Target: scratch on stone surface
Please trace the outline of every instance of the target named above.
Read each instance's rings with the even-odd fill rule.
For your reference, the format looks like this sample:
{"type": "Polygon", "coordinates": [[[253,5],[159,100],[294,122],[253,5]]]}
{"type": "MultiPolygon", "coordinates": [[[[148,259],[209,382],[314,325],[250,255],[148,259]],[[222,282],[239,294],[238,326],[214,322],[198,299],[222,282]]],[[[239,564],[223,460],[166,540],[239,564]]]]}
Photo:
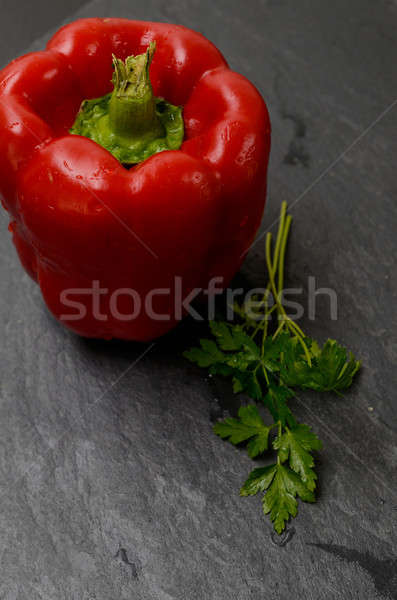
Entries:
{"type": "Polygon", "coordinates": [[[306,125],[303,119],[296,114],[284,111],[282,111],[282,119],[292,121],[295,130],[294,135],[290,143],[288,152],[284,158],[284,163],[295,166],[295,165],[300,164],[308,168],[310,164],[310,156],[305,147],[303,140],[306,135],[306,125]]]}
{"type": "Polygon", "coordinates": [[[357,563],[361,568],[367,572],[372,579],[376,590],[384,597],[393,600],[397,600],[397,558],[379,559],[368,552],[364,553],[341,545],[317,543],[309,543],[308,545],[317,547],[350,563],[357,563]]]}
{"type": "Polygon", "coordinates": [[[114,558],[119,558],[122,562],[130,567],[132,577],[135,579],[139,578],[138,577],[138,570],[137,565],[133,562],[129,560],[128,555],[126,549],[120,546],[114,558]]]}

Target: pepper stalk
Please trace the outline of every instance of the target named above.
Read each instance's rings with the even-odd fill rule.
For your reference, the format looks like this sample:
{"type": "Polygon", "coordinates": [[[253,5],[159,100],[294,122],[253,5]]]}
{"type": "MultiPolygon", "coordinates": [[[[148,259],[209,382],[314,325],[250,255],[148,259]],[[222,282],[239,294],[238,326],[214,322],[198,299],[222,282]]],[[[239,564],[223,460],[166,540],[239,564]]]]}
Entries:
{"type": "Polygon", "coordinates": [[[112,81],[114,85],[109,104],[109,124],[114,133],[127,137],[149,133],[157,137],[165,132],[156,113],[156,104],[149,75],[150,66],[156,47],[156,42],[151,42],[144,54],[127,57],[125,62],[112,54],[114,70],[112,81]]]}
{"type": "Polygon", "coordinates": [[[112,92],[102,97],[83,101],[70,133],[90,138],[112,153],[123,165],[128,166],[139,163],[157,153],[166,150],[178,150],[182,144],[184,135],[184,124],[182,114],[182,107],[174,106],[162,98],[154,96],[149,74],[150,67],[157,44],[152,41],[144,54],[128,56],[124,61],[112,55],[114,70],[112,80],[114,87],[112,92]]]}

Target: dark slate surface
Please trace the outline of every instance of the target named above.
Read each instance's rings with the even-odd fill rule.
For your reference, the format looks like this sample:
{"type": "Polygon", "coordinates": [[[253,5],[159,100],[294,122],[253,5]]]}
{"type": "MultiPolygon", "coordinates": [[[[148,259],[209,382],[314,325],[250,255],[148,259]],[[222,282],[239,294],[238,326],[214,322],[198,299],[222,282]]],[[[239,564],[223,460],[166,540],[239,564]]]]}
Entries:
{"type": "MultiPolygon", "coordinates": [[[[81,2],[42,2],[1,2],[1,61],[6,62],[13,54],[40,48],[69,12],[81,8],[71,16],[121,16],[177,22],[199,29],[221,48],[233,67],[252,79],[268,101],[273,127],[268,203],[262,231],[274,222],[282,199],[293,204],[294,226],[289,253],[288,284],[306,287],[309,274],[316,277],[317,284],[338,290],[339,320],[331,322],[326,302],[319,300],[316,321],[303,318],[301,324],[317,338],[335,337],[355,351],[365,364],[360,380],[344,399],[305,394],[293,404],[297,415],[315,428],[326,446],[320,455],[320,496],[315,506],[302,505],[283,548],[273,542],[270,523],[261,517],[259,499],[240,499],[237,492],[252,464],[245,454],[218,440],[211,432],[210,416],[234,405],[229,391],[184,361],[179,354],[199,332],[189,323],[165,340],[147,349],[137,345],[80,340],[60,328],[45,311],[38,289],[21,270],[7,233],[7,217],[1,213],[1,328],[2,332],[0,430],[0,598],[6,600],[172,600],[347,599],[368,600],[397,598],[396,520],[397,516],[396,320],[395,301],[397,110],[396,46],[397,3],[393,0],[333,0],[248,0],[95,1],[81,7],[81,2]]],[[[250,286],[263,283],[264,245],[260,238],[241,271],[250,286]]]]}

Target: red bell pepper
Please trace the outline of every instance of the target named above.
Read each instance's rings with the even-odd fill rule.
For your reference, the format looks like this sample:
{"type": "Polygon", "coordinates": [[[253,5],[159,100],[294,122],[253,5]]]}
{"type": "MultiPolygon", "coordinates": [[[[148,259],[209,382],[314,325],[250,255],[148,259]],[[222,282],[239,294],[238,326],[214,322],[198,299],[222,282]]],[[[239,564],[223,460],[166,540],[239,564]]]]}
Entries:
{"type": "MultiPolygon", "coordinates": [[[[10,228],[21,262],[31,277],[39,283],[46,304],[55,317],[77,333],[89,337],[150,340],[172,328],[180,317],[176,304],[196,288],[206,289],[212,277],[219,276],[225,287],[239,267],[259,227],[265,200],[266,176],[270,145],[270,125],[265,103],[253,85],[246,78],[230,70],[220,52],[201,35],[182,26],[117,19],[82,19],[64,27],[48,42],[46,50],[18,58],[0,72],[0,188],[3,204],[11,216],[10,228]],[[128,169],[97,141],[69,133],[83,101],[112,93],[112,54],[122,72],[128,68],[128,56],[144,53],[154,40],[157,46],[146,82],[156,98],[162,97],[176,109],[183,106],[184,140],[179,150],[156,147],[153,155],[128,169]],[[175,290],[175,278],[179,278],[181,289],[175,290]],[[148,297],[151,311],[142,305],[148,297]]],[[[139,95],[139,73],[134,93],[139,95]]],[[[144,68],[148,75],[151,55],[144,68]]]]}

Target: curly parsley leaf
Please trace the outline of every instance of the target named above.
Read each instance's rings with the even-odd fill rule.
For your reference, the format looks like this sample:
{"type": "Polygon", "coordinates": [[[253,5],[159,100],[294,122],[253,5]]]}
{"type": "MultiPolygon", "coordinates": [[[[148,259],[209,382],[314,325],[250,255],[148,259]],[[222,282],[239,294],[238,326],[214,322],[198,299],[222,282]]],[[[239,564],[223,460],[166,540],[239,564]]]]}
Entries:
{"type": "Polygon", "coordinates": [[[269,433],[271,428],[265,425],[255,404],[246,406],[241,406],[238,413],[239,419],[229,418],[215,424],[213,428],[214,432],[222,438],[227,439],[233,444],[236,445],[249,440],[247,450],[250,457],[253,458],[263,453],[268,447],[268,441],[269,433]]]}
{"type": "Polygon", "coordinates": [[[278,451],[278,456],[282,464],[289,460],[289,465],[293,471],[297,473],[310,491],[314,491],[316,484],[317,476],[313,469],[314,465],[314,460],[310,452],[316,450],[322,449],[322,443],[306,424],[299,424],[293,429],[286,428],[285,433],[275,439],[272,446],[278,451]]]}

